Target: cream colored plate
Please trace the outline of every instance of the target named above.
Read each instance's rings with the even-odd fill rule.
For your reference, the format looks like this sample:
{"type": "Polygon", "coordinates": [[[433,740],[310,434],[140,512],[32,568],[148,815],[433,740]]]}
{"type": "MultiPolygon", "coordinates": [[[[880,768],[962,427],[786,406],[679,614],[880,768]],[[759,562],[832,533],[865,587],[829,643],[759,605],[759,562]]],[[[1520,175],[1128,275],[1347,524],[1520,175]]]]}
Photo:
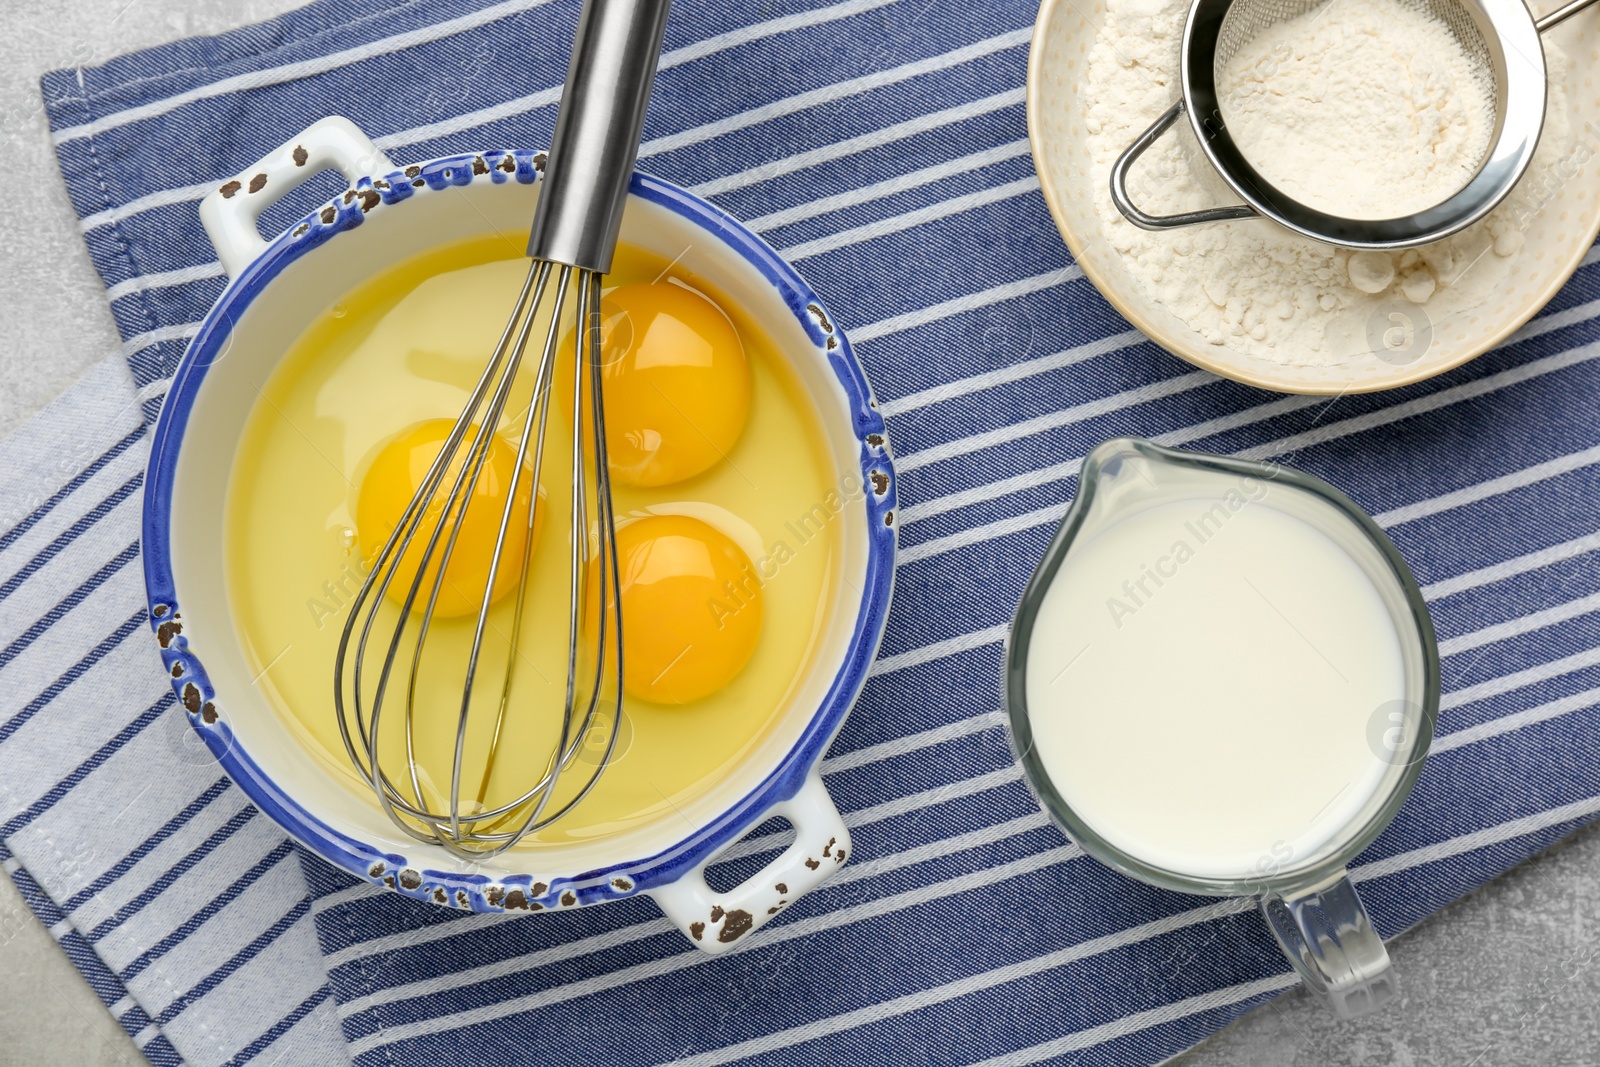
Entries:
{"type": "Polygon", "coordinates": [[[1091,47],[1105,18],[1105,3],[1092,0],[1044,0],[1035,26],[1027,81],[1027,118],[1034,160],[1051,213],[1080,267],[1101,292],[1131,323],[1166,349],[1200,367],[1250,385],[1291,393],[1328,394],[1384,390],[1422,380],[1460,365],[1500,343],[1545,305],[1576,269],[1600,232],[1600,165],[1578,166],[1600,152],[1600,93],[1596,93],[1591,72],[1600,64],[1600,11],[1585,11],[1549,33],[1570,57],[1566,86],[1574,142],[1561,170],[1577,167],[1577,174],[1561,184],[1529,226],[1524,247],[1490,301],[1435,328],[1431,347],[1420,359],[1400,367],[1369,356],[1340,366],[1300,367],[1284,365],[1206,342],[1198,332],[1148,297],[1109,242],[1094,205],[1089,153],[1079,97],[1091,47]]]}

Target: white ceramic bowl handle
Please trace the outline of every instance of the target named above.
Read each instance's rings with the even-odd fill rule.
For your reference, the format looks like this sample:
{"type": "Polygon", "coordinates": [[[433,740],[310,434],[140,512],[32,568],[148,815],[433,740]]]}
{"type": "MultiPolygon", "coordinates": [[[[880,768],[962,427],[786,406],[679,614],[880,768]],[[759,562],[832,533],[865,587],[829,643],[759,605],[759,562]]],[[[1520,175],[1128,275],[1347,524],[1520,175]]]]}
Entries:
{"type": "Polygon", "coordinates": [[[389,159],[347,118],[332,115],[313,124],[204,197],[198,212],[227,275],[235,277],[268,246],[257,228],[260,213],[311,176],[329,168],[341,172],[352,185],[363,176],[387,173],[395,168],[389,159]]]}
{"type": "Polygon", "coordinates": [[[796,838],[786,851],[749,879],[726,893],[712,892],[704,878],[705,864],[689,871],[673,883],[650,891],[666,915],[684,930],[698,948],[713,953],[727,952],[745,935],[757,929],[801,895],[813,889],[845,861],[851,847],[850,833],[815,769],[794,797],[775,806],[769,814],[786,818],[796,829],[796,838]]]}

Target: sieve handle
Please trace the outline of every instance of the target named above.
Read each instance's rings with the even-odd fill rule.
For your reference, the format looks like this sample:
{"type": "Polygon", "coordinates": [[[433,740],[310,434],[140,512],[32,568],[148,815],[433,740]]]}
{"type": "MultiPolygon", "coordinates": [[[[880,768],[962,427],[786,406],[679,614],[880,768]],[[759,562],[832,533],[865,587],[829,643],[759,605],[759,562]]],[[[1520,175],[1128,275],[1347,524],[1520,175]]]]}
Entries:
{"type": "Polygon", "coordinates": [[[1110,177],[1110,191],[1113,202],[1124,217],[1133,224],[1147,230],[1162,230],[1198,224],[1258,217],[1258,211],[1247,205],[1215,208],[1164,216],[1150,215],[1134,205],[1127,192],[1127,175],[1133,164],[1155,141],[1173,125],[1184,112],[1185,104],[1180,100],[1173,105],[1125,150],[1112,169],[1110,177]]]}
{"type": "Polygon", "coordinates": [[[1563,7],[1537,20],[1535,24],[1536,30],[1541,33],[1561,23],[1596,2],[1596,0],[1572,0],[1563,7]]]}

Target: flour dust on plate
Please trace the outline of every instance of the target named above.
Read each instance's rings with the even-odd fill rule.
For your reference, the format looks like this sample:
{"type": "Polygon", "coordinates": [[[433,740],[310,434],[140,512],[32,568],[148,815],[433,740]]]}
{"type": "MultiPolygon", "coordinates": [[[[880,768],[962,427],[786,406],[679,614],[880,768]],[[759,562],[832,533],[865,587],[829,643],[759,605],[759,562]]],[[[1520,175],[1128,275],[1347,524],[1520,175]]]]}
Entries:
{"type": "MultiPolygon", "coordinates": [[[[806,391],[758,325],[698,276],[623,244],[601,303],[601,329],[607,439],[617,515],[626,662],[623,715],[612,766],[573,812],[525,840],[525,847],[604,837],[677,815],[759,745],[807,673],[828,614],[840,533],[818,502],[838,496],[820,423],[806,391]]],[[[259,686],[314,759],[370,805],[374,795],[347,758],[332,704],[335,653],[351,599],[433,463],[479,375],[527,270],[519,245],[490,235],[441,248],[390,268],[328,308],[265,379],[243,433],[228,487],[225,560],[230,605],[259,686]]],[[[509,566],[495,576],[481,670],[496,680],[516,648],[503,725],[491,714],[471,715],[465,739],[463,809],[486,811],[514,799],[541,768],[516,765],[520,755],[556,749],[560,692],[567,672],[568,516],[559,506],[531,529],[507,528],[513,559],[530,543],[527,587],[509,566]],[[514,606],[527,603],[515,641],[514,606]]],[[[532,374],[514,392],[462,518],[427,641],[445,653],[417,672],[416,760],[423,798],[448,810],[457,722],[465,663],[516,464],[516,441],[532,395],[532,374]]],[[[550,409],[569,428],[548,435],[539,499],[563,498],[571,459],[573,396],[550,409]]],[[[397,621],[420,559],[403,555],[382,611],[397,621]]],[[[397,713],[379,733],[380,757],[391,766],[407,765],[404,723],[397,713]]],[[[610,728],[579,754],[578,759],[602,759],[610,728]]],[[[588,618],[598,617],[598,582],[591,583],[588,618]]],[[[532,496],[531,476],[523,475],[517,493],[532,496]]]]}

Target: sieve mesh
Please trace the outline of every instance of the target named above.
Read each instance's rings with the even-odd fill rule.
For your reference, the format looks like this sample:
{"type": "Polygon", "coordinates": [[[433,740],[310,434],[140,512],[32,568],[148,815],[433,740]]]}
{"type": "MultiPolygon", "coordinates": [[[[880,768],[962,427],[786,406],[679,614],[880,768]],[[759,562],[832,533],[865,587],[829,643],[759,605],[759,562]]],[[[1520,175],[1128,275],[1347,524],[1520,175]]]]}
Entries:
{"type": "Polygon", "coordinates": [[[1501,203],[1528,168],[1545,121],[1546,73],[1539,33],[1600,0],[1573,0],[1536,23],[1522,0],[1396,0],[1442,24],[1480,74],[1494,116],[1487,149],[1464,186],[1435,205],[1406,214],[1380,218],[1341,217],[1309,207],[1266,182],[1228,133],[1228,103],[1219,92],[1228,65],[1245,45],[1276,24],[1342,2],[1332,0],[1191,0],[1183,34],[1182,97],[1134,140],[1113,165],[1110,180],[1111,199],[1126,219],[1149,231],[1262,216],[1313,239],[1348,248],[1392,250],[1415,247],[1448,237],[1481,219],[1501,203]],[[1243,203],[1157,216],[1139,208],[1128,195],[1127,178],[1133,163],[1185,114],[1202,151],[1243,203]]]}
{"type": "MultiPolygon", "coordinates": [[[[1336,4],[1341,0],[1234,0],[1228,7],[1219,31],[1213,65],[1213,78],[1217,84],[1221,84],[1226,66],[1242,46],[1272,25],[1336,4]]],[[[1448,28],[1477,69],[1488,73],[1496,112],[1501,108],[1498,65],[1473,8],[1458,0],[1401,0],[1407,5],[1434,17],[1448,28]]]]}

